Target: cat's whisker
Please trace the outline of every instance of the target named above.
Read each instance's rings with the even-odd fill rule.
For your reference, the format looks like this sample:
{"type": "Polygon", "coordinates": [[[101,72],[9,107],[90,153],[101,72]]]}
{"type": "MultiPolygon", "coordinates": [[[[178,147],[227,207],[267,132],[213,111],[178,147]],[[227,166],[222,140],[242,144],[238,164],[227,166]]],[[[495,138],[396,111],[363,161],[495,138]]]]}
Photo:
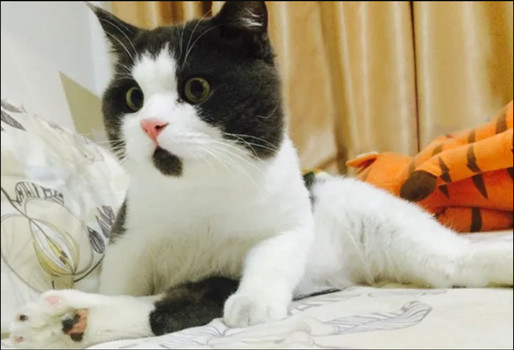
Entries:
{"type": "Polygon", "coordinates": [[[258,156],[257,152],[255,150],[254,146],[258,148],[270,150],[270,151],[275,152],[278,150],[276,147],[271,147],[265,146],[261,144],[250,142],[244,139],[243,137],[233,134],[223,133],[225,134],[236,139],[236,141],[240,141],[249,146],[252,150],[255,156],[258,156]]]}
{"type": "MultiPolygon", "coordinates": [[[[218,172],[216,170],[215,164],[213,165],[209,156],[208,156],[204,158],[206,159],[205,160],[209,166],[209,167],[214,173],[218,172]]],[[[196,146],[199,147],[202,152],[206,153],[212,157],[215,158],[212,156],[212,152],[211,152],[207,149],[206,148],[199,145],[196,146]]]]}
{"type": "MultiPolygon", "coordinates": [[[[100,20],[106,23],[108,23],[119,31],[127,40],[131,45],[134,51],[134,54],[138,53],[132,41],[125,32],[114,23],[111,21],[107,19],[103,18],[99,18],[100,20]]],[[[121,42],[120,43],[121,45],[121,42]]]]}
{"type": "Polygon", "coordinates": [[[119,66],[124,69],[125,69],[128,74],[128,75],[132,76],[131,73],[131,69],[127,66],[119,62],[115,62],[116,67],[117,66],[119,66]]]}
{"type": "Polygon", "coordinates": [[[207,153],[216,161],[222,165],[227,171],[228,174],[234,179],[236,178],[234,173],[227,165],[225,161],[223,161],[223,159],[215,152],[206,148],[206,147],[201,148],[207,153]]]}
{"type": "Polygon", "coordinates": [[[261,144],[249,142],[245,140],[242,140],[249,145],[251,145],[260,148],[269,150],[275,152],[278,150],[276,147],[273,148],[265,146],[261,144]]]}
{"type": "MultiPolygon", "coordinates": [[[[255,171],[261,175],[265,175],[264,171],[243,156],[237,154],[234,150],[240,153],[242,152],[238,148],[228,144],[214,141],[214,144],[209,145],[213,148],[223,152],[223,154],[229,157],[232,156],[231,160],[232,159],[242,168],[244,164],[251,166],[255,171]],[[234,159],[234,157],[237,158],[238,159],[234,159]],[[225,148],[220,147],[224,146],[225,148]]],[[[255,181],[252,176],[252,181],[255,182],[255,181]]]]}
{"type": "Polygon", "coordinates": [[[244,151],[235,146],[225,142],[221,142],[213,140],[209,140],[215,147],[218,146],[228,147],[223,149],[228,154],[235,156],[239,159],[245,163],[249,165],[260,173],[264,175],[264,171],[255,164],[243,156],[248,155],[247,152],[244,151]]]}
{"type": "MultiPolygon", "coordinates": [[[[210,144],[209,148],[203,147],[204,151],[209,154],[222,165],[234,179],[234,174],[227,165],[239,171],[249,178],[252,183],[258,188],[257,184],[253,178],[236,159],[230,157],[230,155],[234,155],[233,153],[225,149],[221,149],[215,145],[210,144]]],[[[209,140],[209,144],[213,141],[209,140]]]]}
{"type": "Polygon", "coordinates": [[[198,21],[193,29],[193,30],[189,37],[185,52],[186,52],[186,58],[184,59],[184,63],[186,62],[187,54],[187,53],[189,50],[189,46],[191,42],[192,37],[197,28],[201,21],[199,19],[198,21]]]}
{"type": "MultiPolygon", "coordinates": [[[[238,170],[249,179],[252,184],[254,185],[257,190],[260,190],[259,186],[255,180],[247,170],[235,159],[230,158],[229,156],[234,154],[227,152],[225,151],[227,150],[221,150],[223,151],[220,155],[218,152],[218,156],[223,158],[227,164],[238,170]]],[[[217,149],[215,147],[214,150],[216,150],[217,149]]]]}
{"type": "Polygon", "coordinates": [[[182,57],[183,49],[183,39],[185,28],[185,26],[182,26],[181,32],[179,40],[179,58],[182,57]]]}
{"type": "Polygon", "coordinates": [[[187,49],[185,57],[182,64],[183,65],[185,65],[187,63],[187,59],[194,46],[198,41],[199,39],[209,32],[221,26],[221,24],[218,24],[206,30],[199,35],[188,50],[187,49]]]}
{"type": "MultiPolygon", "coordinates": [[[[240,137],[244,139],[247,138],[256,139],[254,140],[260,141],[266,144],[270,147],[271,150],[277,151],[278,149],[277,147],[268,141],[258,137],[250,135],[242,134],[231,133],[223,132],[224,135],[235,137],[240,137]]],[[[262,147],[262,145],[258,145],[261,147],[262,147]]]]}
{"type": "MultiPolygon", "coordinates": [[[[205,13],[204,14],[197,22],[190,36],[189,37],[186,49],[186,56],[187,58],[187,54],[191,40],[196,30],[201,22],[210,12],[210,10],[205,13]]],[[[185,60],[184,61],[185,63],[185,60]]]]}
{"type": "Polygon", "coordinates": [[[254,156],[258,156],[257,152],[256,152],[251,143],[248,142],[242,138],[238,136],[234,136],[235,140],[236,138],[236,142],[239,141],[240,141],[249,146],[251,149],[254,156]]]}
{"type": "Polygon", "coordinates": [[[270,118],[274,114],[277,109],[279,105],[277,104],[275,107],[268,116],[263,116],[257,115],[254,117],[265,120],[270,118]]]}
{"type": "Polygon", "coordinates": [[[129,51],[125,45],[124,45],[122,41],[115,36],[107,32],[105,32],[105,34],[116,40],[123,48],[128,55],[131,59],[133,63],[135,62],[135,58],[134,57],[129,51]]]}

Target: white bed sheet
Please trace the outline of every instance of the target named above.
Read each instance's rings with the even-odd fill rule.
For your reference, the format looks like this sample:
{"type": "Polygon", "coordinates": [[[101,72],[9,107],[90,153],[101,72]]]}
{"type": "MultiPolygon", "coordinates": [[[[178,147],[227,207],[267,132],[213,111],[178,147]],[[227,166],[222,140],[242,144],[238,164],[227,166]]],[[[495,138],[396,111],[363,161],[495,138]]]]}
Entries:
{"type": "MultiPolygon", "coordinates": [[[[394,285],[387,285],[379,287],[351,287],[339,292],[307,298],[293,303],[288,319],[280,321],[241,329],[228,329],[219,318],[205,326],[193,328],[158,337],[110,342],[93,346],[94,349],[123,348],[141,349],[146,348],[264,348],[474,348],[513,348],[513,288],[437,289],[423,289],[394,285]]],[[[512,245],[512,231],[501,234],[475,234],[466,236],[479,243],[484,240],[500,240],[512,245]]],[[[9,348],[8,342],[2,342],[2,348],[9,348]]]]}

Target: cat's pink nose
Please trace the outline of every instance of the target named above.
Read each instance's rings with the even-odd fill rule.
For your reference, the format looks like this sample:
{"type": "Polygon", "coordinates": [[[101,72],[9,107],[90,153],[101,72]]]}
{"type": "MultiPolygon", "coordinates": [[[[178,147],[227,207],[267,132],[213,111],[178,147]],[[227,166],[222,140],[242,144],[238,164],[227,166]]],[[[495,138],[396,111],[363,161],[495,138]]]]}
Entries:
{"type": "Polygon", "coordinates": [[[154,118],[150,119],[145,119],[140,122],[140,124],[142,128],[155,143],[157,143],[157,137],[168,124],[168,123],[160,119],[154,118]]]}

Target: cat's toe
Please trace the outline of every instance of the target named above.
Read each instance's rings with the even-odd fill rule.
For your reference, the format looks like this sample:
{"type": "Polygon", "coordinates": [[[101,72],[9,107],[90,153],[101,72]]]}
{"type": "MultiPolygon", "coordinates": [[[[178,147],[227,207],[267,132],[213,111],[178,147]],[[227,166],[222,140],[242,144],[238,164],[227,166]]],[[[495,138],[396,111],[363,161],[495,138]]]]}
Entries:
{"type": "Polygon", "coordinates": [[[282,319],[287,316],[287,303],[281,302],[274,299],[267,298],[260,296],[239,294],[237,293],[233,295],[226,301],[224,309],[224,322],[230,327],[244,327],[282,319]]]}
{"type": "Polygon", "coordinates": [[[87,346],[84,340],[84,333],[87,327],[87,317],[88,313],[87,309],[75,309],[67,297],[65,292],[56,292],[44,293],[38,301],[28,304],[21,310],[11,325],[10,334],[10,340],[15,347],[22,348],[83,348],[87,346]]]}

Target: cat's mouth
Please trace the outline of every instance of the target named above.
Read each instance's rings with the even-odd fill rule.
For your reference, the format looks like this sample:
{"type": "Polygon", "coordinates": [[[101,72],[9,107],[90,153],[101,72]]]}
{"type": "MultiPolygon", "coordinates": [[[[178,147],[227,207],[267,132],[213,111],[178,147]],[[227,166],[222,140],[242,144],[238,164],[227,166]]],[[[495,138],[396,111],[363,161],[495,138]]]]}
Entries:
{"type": "Polygon", "coordinates": [[[152,156],[152,161],[154,165],[163,175],[176,176],[180,176],[182,173],[182,161],[176,156],[164,149],[159,146],[157,146],[152,156]]]}

